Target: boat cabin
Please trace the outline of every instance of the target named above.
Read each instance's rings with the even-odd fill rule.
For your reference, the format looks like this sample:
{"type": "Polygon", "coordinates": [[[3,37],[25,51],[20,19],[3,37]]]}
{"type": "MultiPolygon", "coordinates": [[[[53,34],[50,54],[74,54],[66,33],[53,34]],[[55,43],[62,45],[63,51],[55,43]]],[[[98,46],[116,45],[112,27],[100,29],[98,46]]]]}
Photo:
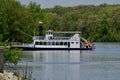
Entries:
{"type": "Polygon", "coordinates": [[[76,32],[68,31],[70,32],[66,31],[58,32],[59,31],[55,32],[52,30],[48,30],[47,32],[46,30],[45,37],[39,36],[34,36],[33,39],[34,42],[33,43],[35,47],[39,47],[54,48],[80,48],[80,34],[78,34],[82,32],[76,32]],[[75,34],[71,37],[54,37],[54,33],[60,33],[58,34],[63,33],[65,34],[66,33],[73,33],[75,34]]]}
{"type": "Polygon", "coordinates": [[[46,36],[45,34],[46,40],[54,39],[53,38],[53,30],[49,30],[47,31],[46,32],[46,36]]]}

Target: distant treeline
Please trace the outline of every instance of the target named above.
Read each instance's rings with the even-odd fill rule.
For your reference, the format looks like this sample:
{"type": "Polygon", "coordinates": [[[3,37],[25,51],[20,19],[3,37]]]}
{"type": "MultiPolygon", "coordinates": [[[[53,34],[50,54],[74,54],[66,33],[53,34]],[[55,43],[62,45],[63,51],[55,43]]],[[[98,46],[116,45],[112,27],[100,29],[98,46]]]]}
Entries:
{"type": "Polygon", "coordinates": [[[120,5],[112,5],[102,4],[97,6],[91,5],[83,5],[72,7],[66,7],[56,6],[53,8],[48,8],[42,9],[39,4],[30,2],[29,5],[23,5],[17,0],[0,0],[0,42],[8,41],[11,42],[13,41],[18,42],[30,42],[32,41],[32,37],[34,34],[38,35],[38,22],[41,21],[43,22],[43,30],[45,31],[49,29],[52,29],[56,31],[81,31],[83,37],[88,38],[93,41],[106,42],[120,42],[120,5]]]}

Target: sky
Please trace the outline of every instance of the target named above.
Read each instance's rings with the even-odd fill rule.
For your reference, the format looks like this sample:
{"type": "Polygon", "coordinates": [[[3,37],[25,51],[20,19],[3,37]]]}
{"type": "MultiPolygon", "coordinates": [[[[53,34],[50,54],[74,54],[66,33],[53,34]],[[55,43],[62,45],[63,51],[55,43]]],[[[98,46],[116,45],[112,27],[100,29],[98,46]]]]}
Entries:
{"type": "Polygon", "coordinates": [[[92,5],[90,4],[95,5],[99,5],[103,3],[112,4],[120,4],[120,0],[17,0],[19,1],[23,4],[28,5],[30,1],[35,2],[41,5],[41,8],[52,8],[57,5],[63,6],[66,7],[72,6],[83,5],[92,5]]]}

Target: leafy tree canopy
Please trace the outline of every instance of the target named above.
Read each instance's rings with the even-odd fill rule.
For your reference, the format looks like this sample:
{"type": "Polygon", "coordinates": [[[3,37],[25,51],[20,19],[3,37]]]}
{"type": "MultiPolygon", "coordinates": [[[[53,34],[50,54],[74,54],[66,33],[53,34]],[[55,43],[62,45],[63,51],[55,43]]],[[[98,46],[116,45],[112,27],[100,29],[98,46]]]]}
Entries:
{"type": "Polygon", "coordinates": [[[119,37],[120,29],[120,5],[114,5],[102,4],[98,6],[90,5],[83,5],[72,7],[63,7],[58,5],[53,8],[50,8],[42,9],[39,4],[38,4],[34,2],[29,3],[29,5],[28,6],[22,5],[19,1],[15,0],[0,0],[0,42],[4,42],[4,41],[8,40],[8,42],[13,42],[11,41],[20,42],[32,42],[32,37],[34,34],[38,35],[38,23],[39,21],[43,21],[43,31],[45,31],[49,29],[52,29],[58,31],[58,30],[63,31],[78,31],[78,30],[82,32],[82,36],[86,37],[84,38],[89,38],[93,41],[120,41],[120,35],[119,37]]]}

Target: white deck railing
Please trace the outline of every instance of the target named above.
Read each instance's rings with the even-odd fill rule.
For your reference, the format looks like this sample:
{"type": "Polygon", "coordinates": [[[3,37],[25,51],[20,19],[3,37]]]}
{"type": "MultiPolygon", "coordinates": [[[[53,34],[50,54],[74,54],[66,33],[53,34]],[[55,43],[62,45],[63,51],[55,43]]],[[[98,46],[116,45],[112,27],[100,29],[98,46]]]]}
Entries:
{"type": "Polygon", "coordinates": [[[33,40],[43,40],[46,39],[42,36],[33,36],[33,40]]]}
{"type": "MultiPolygon", "coordinates": [[[[68,40],[72,38],[70,37],[54,37],[51,39],[48,40],[68,40]]],[[[35,36],[34,35],[33,40],[44,40],[47,39],[41,36],[35,36]]]]}

